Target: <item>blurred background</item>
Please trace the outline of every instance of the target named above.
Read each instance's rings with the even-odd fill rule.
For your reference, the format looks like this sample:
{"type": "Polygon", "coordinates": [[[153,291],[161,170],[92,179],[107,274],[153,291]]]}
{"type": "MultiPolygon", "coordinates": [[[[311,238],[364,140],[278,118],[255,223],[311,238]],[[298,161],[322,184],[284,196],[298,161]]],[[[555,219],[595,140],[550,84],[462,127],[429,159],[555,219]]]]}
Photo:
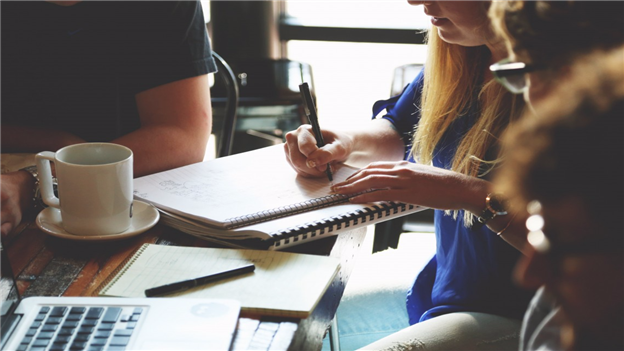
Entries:
{"type": "MultiPolygon", "coordinates": [[[[341,0],[217,1],[203,0],[202,4],[213,47],[229,64],[237,78],[240,92],[234,142],[234,153],[280,142],[287,131],[292,130],[305,121],[301,114],[298,86],[302,81],[309,81],[315,96],[321,126],[351,126],[355,123],[363,123],[371,118],[371,106],[375,101],[391,97],[392,84],[399,93],[418,71],[416,66],[424,63],[427,47],[423,43],[424,32],[429,28],[430,24],[421,7],[410,6],[406,0],[341,0]],[[402,69],[406,65],[414,66],[402,69]]],[[[219,105],[215,109],[215,128],[219,128],[219,105]]]]}

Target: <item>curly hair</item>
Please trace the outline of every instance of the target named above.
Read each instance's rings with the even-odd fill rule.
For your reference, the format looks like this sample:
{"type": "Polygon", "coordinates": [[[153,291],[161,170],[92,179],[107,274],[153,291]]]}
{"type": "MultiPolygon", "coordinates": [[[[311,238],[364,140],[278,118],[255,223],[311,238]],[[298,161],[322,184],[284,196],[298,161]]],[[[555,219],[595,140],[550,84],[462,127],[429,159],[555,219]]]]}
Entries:
{"type": "Polygon", "coordinates": [[[493,1],[489,11],[489,15],[498,34],[506,39],[508,47],[521,61],[553,67],[570,64],[579,54],[584,54],[594,49],[608,50],[624,43],[624,1],[506,1],[493,1]]]}
{"type": "Polygon", "coordinates": [[[583,57],[572,65],[572,74],[562,87],[535,107],[536,115],[528,114],[509,128],[503,139],[503,146],[506,153],[505,163],[495,177],[495,183],[499,191],[503,191],[521,207],[531,200],[536,199],[544,203],[555,203],[570,196],[579,198],[583,202],[590,217],[612,230],[624,231],[622,216],[624,207],[624,46],[606,53],[599,52],[583,57]]]}

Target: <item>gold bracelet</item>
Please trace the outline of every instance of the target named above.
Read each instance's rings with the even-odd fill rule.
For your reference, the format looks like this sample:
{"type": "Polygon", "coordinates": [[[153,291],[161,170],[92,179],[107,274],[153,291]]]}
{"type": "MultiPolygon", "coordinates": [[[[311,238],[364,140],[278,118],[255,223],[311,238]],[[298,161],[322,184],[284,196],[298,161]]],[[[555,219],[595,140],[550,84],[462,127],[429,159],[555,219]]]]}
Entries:
{"type": "Polygon", "coordinates": [[[509,228],[509,227],[515,218],[517,214],[514,214],[514,215],[503,229],[496,233],[498,235],[496,236],[501,236],[502,233],[509,228]]]}

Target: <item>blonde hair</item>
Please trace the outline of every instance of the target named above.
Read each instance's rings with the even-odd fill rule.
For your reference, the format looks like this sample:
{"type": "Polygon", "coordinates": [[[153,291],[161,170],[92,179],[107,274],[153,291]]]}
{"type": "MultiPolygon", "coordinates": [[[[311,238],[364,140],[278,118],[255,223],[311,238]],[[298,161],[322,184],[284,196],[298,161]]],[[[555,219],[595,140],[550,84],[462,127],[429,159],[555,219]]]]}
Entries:
{"type": "MultiPolygon", "coordinates": [[[[487,46],[469,47],[446,43],[439,36],[436,30],[430,30],[428,37],[428,55],[425,72],[421,106],[421,118],[414,134],[412,153],[420,163],[428,164],[432,161],[436,147],[453,122],[470,111],[477,99],[479,115],[459,143],[450,170],[476,177],[482,177],[498,163],[498,159],[485,161],[498,143],[498,138],[510,121],[518,116],[523,105],[522,98],[514,96],[493,80],[485,82],[484,73],[490,63],[491,53],[487,46]]],[[[465,211],[464,220],[466,226],[471,225],[474,217],[470,212],[465,211]]],[[[456,219],[459,211],[453,211],[453,215],[456,219]]]]}

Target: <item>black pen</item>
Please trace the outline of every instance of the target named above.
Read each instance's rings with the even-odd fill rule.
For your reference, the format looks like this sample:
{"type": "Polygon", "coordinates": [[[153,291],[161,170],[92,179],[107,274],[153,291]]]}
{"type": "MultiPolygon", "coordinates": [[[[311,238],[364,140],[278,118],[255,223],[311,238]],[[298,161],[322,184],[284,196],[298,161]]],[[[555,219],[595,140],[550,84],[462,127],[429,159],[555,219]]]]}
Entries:
{"type": "Polygon", "coordinates": [[[254,264],[249,264],[244,266],[220,272],[197,278],[168,284],[151,288],[145,290],[146,297],[150,297],[162,295],[188,290],[194,287],[204,285],[208,283],[224,279],[230,277],[246,273],[252,272],[256,269],[254,264]]]}
{"type": "MultiPolygon", "coordinates": [[[[317,141],[317,146],[320,148],[325,145],[320,127],[318,120],[317,112],[309,88],[308,83],[304,81],[299,87],[301,95],[303,99],[304,105],[304,111],[313,130],[314,135],[317,141]]],[[[330,182],[333,181],[333,176],[330,167],[330,163],[327,164],[326,173],[328,178],[330,182]]]]}

